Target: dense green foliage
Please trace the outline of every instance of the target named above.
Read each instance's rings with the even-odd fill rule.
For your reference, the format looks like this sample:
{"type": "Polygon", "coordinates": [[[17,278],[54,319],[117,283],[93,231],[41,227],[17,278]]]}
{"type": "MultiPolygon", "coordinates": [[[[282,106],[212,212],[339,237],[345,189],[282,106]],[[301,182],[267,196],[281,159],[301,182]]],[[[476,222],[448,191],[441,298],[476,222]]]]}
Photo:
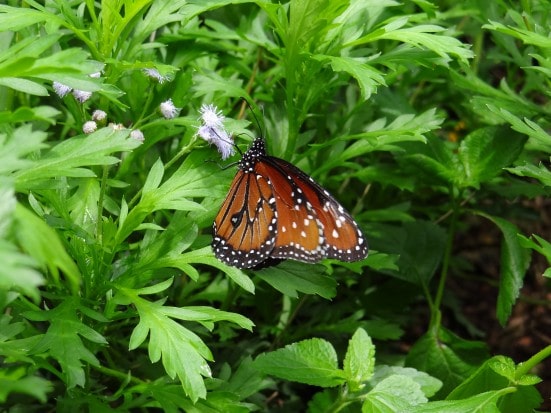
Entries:
{"type": "Polygon", "coordinates": [[[551,2],[547,0],[497,1],[294,0],[282,4],[263,0],[121,1],[27,0],[0,5],[0,384],[0,402],[13,411],[143,411],[155,407],[171,412],[307,411],[312,412],[533,412],[545,398],[535,387],[541,380],[530,372],[551,355],[551,345],[518,364],[506,355],[491,355],[482,335],[467,336],[470,327],[446,282],[452,277],[477,277],[476,268],[454,253],[456,240],[468,232],[474,218],[488,222],[502,235],[496,317],[505,326],[518,299],[532,256],[539,253],[551,262],[549,234],[522,233],[520,222],[529,218],[525,203],[550,195],[551,2]],[[215,149],[197,136],[200,106],[213,103],[226,117],[224,125],[243,151],[257,133],[265,134],[270,153],[293,162],[327,188],[351,211],[366,234],[371,248],[369,258],[353,264],[327,260],[315,266],[291,261],[256,271],[241,271],[218,262],[210,248],[212,221],[229,187],[237,155],[222,164],[215,149]],[[412,308],[425,309],[424,333],[407,347],[396,346],[419,316],[412,308]],[[466,328],[457,330],[443,322],[443,313],[450,310],[466,328]],[[170,99],[174,106],[168,115],[159,113],[159,106],[170,99]],[[104,110],[107,120],[92,112],[104,110]]]}

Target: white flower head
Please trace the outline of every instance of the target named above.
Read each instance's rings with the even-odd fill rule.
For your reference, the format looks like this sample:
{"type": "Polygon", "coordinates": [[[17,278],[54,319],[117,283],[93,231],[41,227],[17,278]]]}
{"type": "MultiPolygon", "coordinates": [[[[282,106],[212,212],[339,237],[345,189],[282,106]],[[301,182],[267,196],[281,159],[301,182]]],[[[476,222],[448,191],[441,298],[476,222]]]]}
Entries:
{"type": "Polygon", "coordinates": [[[96,131],[97,129],[97,125],[95,121],[89,121],[85,122],[82,128],[82,129],[85,134],[90,134],[96,131]]]}
{"type": "Polygon", "coordinates": [[[55,81],[53,83],[53,88],[56,94],[61,98],[65,97],[66,95],[72,91],[72,88],[59,82],[55,81]]]}
{"type": "Polygon", "coordinates": [[[203,104],[200,109],[201,118],[203,125],[210,127],[223,127],[223,122],[225,118],[222,113],[215,105],[211,104],[207,105],[203,104]]]}
{"type": "Polygon", "coordinates": [[[169,80],[168,76],[164,76],[160,74],[160,73],[157,69],[151,68],[145,68],[147,69],[143,69],[143,72],[150,78],[156,81],[160,84],[163,84],[164,82],[169,80]]]}
{"type": "Polygon", "coordinates": [[[95,121],[102,122],[106,120],[107,114],[102,110],[95,110],[92,115],[92,119],[95,121]]]}
{"type": "Polygon", "coordinates": [[[78,102],[83,103],[87,101],[92,96],[92,92],[85,91],[79,90],[73,90],[72,94],[78,102]]]}
{"type": "Polygon", "coordinates": [[[235,153],[235,149],[233,141],[224,127],[223,124],[224,117],[220,111],[213,105],[202,105],[200,110],[202,123],[197,132],[198,137],[199,136],[210,144],[215,144],[223,159],[224,160],[235,153]]]}
{"type": "Polygon", "coordinates": [[[160,111],[165,118],[167,119],[171,119],[175,118],[178,114],[180,110],[180,108],[175,107],[174,102],[173,104],[172,99],[168,99],[168,100],[161,103],[160,106],[160,111]]]}
{"type": "Polygon", "coordinates": [[[140,129],[136,129],[131,131],[130,136],[131,138],[136,140],[140,142],[144,142],[145,139],[143,134],[140,129]]]}

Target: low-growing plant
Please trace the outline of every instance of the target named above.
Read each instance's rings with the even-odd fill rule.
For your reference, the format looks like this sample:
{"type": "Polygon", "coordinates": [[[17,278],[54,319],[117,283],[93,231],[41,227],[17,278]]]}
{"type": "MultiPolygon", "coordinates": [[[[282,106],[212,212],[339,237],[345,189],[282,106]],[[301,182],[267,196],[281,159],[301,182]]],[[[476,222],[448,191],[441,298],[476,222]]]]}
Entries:
{"type": "Polygon", "coordinates": [[[551,272],[549,221],[540,233],[531,232],[538,203],[542,214],[549,213],[551,137],[549,132],[551,61],[551,3],[547,0],[528,0],[517,3],[344,0],[293,0],[283,3],[264,0],[92,1],[9,1],[0,7],[0,307],[0,401],[3,411],[127,411],[246,412],[250,411],[373,412],[531,412],[549,405],[548,372],[541,368],[551,355],[551,344],[534,350],[527,360],[495,352],[474,320],[468,317],[453,285],[476,277],[478,286],[495,284],[496,297],[481,290],[476,300],[493,307],[500,326],[508,325],[527,275],[547,289],[551,272]],[[326,260],[314,265],[289,260],[273,266],[242,271],[218,261],[210,248],[212,222],[227,193],[236,162],[256,136],[264,135],[270,154],[290,161],[319,181],[354,215],[370,243],[369,257],[354,263],[326,260]],[[495,280],[483,279],[472,256],[461,255],[461,243],[474,235],[481,222],[501,246],[484,264],[498,268],[495,280]],[[235,142],[218,154],[200,127],[209,126],[206,109],[235,142]],[[529,269],[533,254],[546,263],[541,274],[529,269]]]}

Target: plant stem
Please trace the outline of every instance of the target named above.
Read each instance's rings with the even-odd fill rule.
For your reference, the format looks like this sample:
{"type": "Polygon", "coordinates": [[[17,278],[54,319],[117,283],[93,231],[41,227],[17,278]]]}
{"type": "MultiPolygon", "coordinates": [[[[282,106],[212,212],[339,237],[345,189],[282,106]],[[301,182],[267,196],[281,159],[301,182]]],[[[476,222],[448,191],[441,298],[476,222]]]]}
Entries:
{"type": "Polygon", "coordinates": [[[442,302],[444,292],[448,273],[454,239],[456,230],[458,215],[458,206],[456,197],[454,193],[454,188],[450,188],[452,212],[447,237],[440,278],[431,313],[430,327],[437,327],[440,322],[440,309],[442,302]]]}
{"type": "Polygon", "coordinates": [[[526,374],[531,370],[538,364],[547,358],[551,357],[551,344],[540,351],[524,362],[519,364],[515,374],[515,378],[519,378],[526,374]]]}

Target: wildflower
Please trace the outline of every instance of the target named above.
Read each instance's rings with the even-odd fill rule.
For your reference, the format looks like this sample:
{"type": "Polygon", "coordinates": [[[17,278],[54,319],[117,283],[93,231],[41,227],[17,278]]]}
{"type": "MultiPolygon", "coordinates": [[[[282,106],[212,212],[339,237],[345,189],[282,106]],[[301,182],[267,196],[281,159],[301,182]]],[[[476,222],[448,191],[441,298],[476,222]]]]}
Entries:
{"type": "Polygon", "coordinates": [[[95,121],[99,122],[103,122],[105,121],[107,116],[106,112],[105,112],[101,110],[95,110],[92,115],[92,119],[95,121]]]}
{"type": "Polygon", "coordinates": [[[53,88],[56,94],[61,98],[65,97],[67,94],[71,92],[72,88],[59,82],[55,81],[53,83],[53,88]]]}
{"type": "Polygon", "coordinates": [[[125,129],[124,125],[120,124],[111,123],[110,122],[108,126],[112,128],[114,130],[123,130],[125,129]]]}
{"type": "Polygon", "coordinates": [[[175,118],[178,114],[180,110],[180,108],[176,108],[173,102],[172,103],[172,99],[168,99],[168,100],[161,103],[160,106],[160,111],[165,118],[167,119],[171,119],[175,118]]]}
{"type": "Polygon", "coordinates": [[[72,94],[78,102],[83,103],[85,102],[91,97],[92,93],[92,92],[85,91],[79,90],[73,90],[72,94]]]}
{"type": "Polygon", "coordinates": [[[201,107],[200,112],[203,125],[214,128],[223,126],[223,121],[225,118],[222,113],[222,112],[218,110],[216,106],[211,104],[207,105],[203,104],[201,107]]]}
{"type": "Polygon", "coordinates": [[[161,84],[162,84],[169,79],[167,78],[169,77],[161,75],[159,71],[153,68],[145,68],[147,69],[143,69],[143,71],[147,76],[161,84]]]}
{"type": "Polygon", "coordinates": [[[214,105],[202,105],[200,112],[203,125],[198,128],[197,135],[199,136],[210,144],[215,144],[223,160],[234,154],[235,150],[233,142],[231,138],[228,134],[223,125],[224,116],[222,114],[214,105]]]}
{"type": "Polygon", "coordinates": [[[86,122],[85,122],[82,128],[83,132],[86,134],[90,134],[97,130],[97,125],[95,121],[88,121],[86,122]]]}
{"type": "Polygon", "coordinates": [[[130,136],[131,138],[136,140],[140,142],[144,142],[145,139],[143,133],[138,129],[136,129],[131,131],[130,136]]]}

